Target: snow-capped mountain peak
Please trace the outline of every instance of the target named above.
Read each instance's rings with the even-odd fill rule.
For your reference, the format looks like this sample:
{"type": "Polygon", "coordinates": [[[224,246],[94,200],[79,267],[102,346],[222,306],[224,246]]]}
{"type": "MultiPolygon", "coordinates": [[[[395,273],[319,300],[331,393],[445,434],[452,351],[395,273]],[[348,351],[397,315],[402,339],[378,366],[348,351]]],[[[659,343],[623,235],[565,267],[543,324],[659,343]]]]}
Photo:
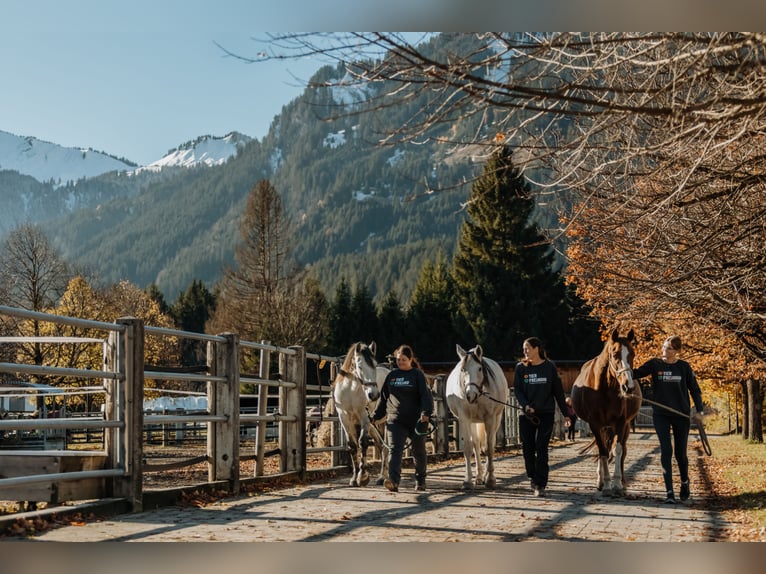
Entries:
{"type": "Polygon", "coordinates": [[[135,163],[87,148],[69,148],[28,136],[20,136],[0,130],[0,171],[9,170],[33,177],[41,182],[52,182],[57,186],[114,171],[137,172],[144,170],[158,171],[165,167],[190,167],[200,164],[211,166],[222,164],[237,153],[237,149],[252,141],[250,137],[237,132],[232,132],[223,137],[203,136],[186,143],[167,153],[164,157],[144,167],[138,167],[135,163]]]}
{"type": "Polygon", "coordinates": [[[42,182],[52,181],[59,184],[99,175],[110,171],[134,169],[136,165],[90,148],[69,148],[28,136],[19,136],[0,130],[0,170],[13,170],[25,175],[29,175],[42,182]]]}
{"type": "Polygon", "coordinates": [[[172,166],[190,167],[202,163],[210,166],[225,163],[228,159],[236,154],[238,148],[247,144],[253,139],[238,132],[232,132],[223,137],[202,136],[193,141],[188,142],[169,152],[162,158],[148,165],[145,169],[154,169],[172,166]]]}

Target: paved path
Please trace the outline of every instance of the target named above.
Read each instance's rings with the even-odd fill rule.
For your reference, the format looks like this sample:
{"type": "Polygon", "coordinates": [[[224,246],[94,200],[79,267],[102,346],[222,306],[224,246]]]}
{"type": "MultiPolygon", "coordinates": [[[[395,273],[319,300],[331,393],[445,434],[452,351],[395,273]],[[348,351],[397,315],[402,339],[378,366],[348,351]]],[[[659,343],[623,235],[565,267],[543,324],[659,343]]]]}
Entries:
{"type": "Polygon", "coordinates": [[[664,504],[657,440],[651,431],[632,434],[627,461],[628,496],[614,500],[595,491],[595,461],[577,452],[587,442],[581,438],[577,444],[555,443],[551,451],[551,474],[547,498],[533,498],[523,471],[523,463],[519,453],[506,454],[497,461],[498,488],[492,491],[482,488],[467,492],[461,491],[463,461],[429,473],[427,492],[414,492],[413,470],[406,468],[400,492],[391,493],[379,486],[348,488],[346,476],[277,490],[222,500],[205,507],[170,507],[50,530],[34,538],[43,541],[161,541],[165,542],[184,541],[272,542],[277,541],[416,541],[435,542],[458,541],[650,541],[655,542],[724,540],[723,531],[729,526],[717,512],[707,509],[706,478],[700,474],[698,459],[702,454],[697,441],[691,440],[689,452],[692,477],[692,500],[674,505],[664,504]]]}

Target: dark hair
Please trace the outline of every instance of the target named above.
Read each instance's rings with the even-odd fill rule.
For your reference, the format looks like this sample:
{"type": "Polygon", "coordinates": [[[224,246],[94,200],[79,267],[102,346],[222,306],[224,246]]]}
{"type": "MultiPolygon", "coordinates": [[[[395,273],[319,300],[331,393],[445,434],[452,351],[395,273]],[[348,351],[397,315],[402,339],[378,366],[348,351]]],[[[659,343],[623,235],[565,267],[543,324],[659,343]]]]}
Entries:
{"type": "Polygon", "coordinates": [[[530,345],[530,346],[539,350],[539,354],[541,359],[546,360],[548,359],[547,352],[543,343],[542,340],[537,337],[530,337],[525,339],[524,343],[530,345]]]}
{"type": "Polygon", "coordinates": [[[680,336],[675,335],[669,337],[665,340],[670,346],[673,350],[680,351],[682,348],[682,341],[680,336]]]}
{"type": "Polygon", "coordinates": [[[393,354],[395,357],[399,354],[402,354],[408,357],[412,362],[412,366],[421,369],[419,362],[410,346],[406,344],[402,344],[395,350],[393,354]]]}

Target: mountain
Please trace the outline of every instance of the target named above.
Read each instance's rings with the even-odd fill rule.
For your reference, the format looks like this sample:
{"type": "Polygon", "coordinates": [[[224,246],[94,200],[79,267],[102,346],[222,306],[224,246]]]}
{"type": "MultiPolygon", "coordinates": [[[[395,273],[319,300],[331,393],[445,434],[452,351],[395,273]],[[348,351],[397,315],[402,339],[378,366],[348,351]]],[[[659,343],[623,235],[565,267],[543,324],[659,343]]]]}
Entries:
{"type": "Polygon", "coordinates": [[[221,137],[206,135],[172,149],[166,155],[144,167],[139,167],[135,163],[87,148],[68,148],[28,136],[19,136],[0,130],[0,171],[15,171],[19,174],[31,176],[40,182],[50,182],[60,185],[98,176],[113,171],[132,173],[171,167],[190,167],[201,164],[210,166],[223,164],[231,157],[236,155],[238,149],[253,139],[236,131],[221,137]]]}
{"type": "Polygon", "coordinates": [[[41,182],[51,182],[59,184],[99,175],[111,171],[133,169],[137,165],[88,148],[68,148],[32,137],[19,136],[0,130],[0,170],[10,170],[33,177],[41,182]]]}
{"type": "Polygon", "coordinates": [[[4,199],[5,209],[0,212],[0,236],[25,222],[42,223],[82,209],[95,208],[115,199],[130,198],[141,192],[147,185],[171,178],[180,170],[197,166],[220,166],[253,139],[238,132],[233,132],[222,137],[207,135],[178,146],[156,161],[141,167],[127,160],[121,160],[100,152],[67,148],[30,137],[24,137],[0,131],[0,197],[4,199]]]}
{"type": "MultiPolygon", "coordinates": [[[[403,301],[408,301],[423,265],[441,255],[450,258],[464,214],[461,208],[469,189],[456,183],[469,179],[478,164],[449,152],[436,143],[384,147],[377,144],[379,131],[402,122],[411,109],[333,118],[340,95],[338,89],[310,89],[284,107],[262,140],[252,139],[224,164],[163,171],[164,179],[146,182],[140,191],[70,212],[46,226],[62,254],[110,283],[125,278],[143,287],[155,282],[170,302],[198,278],[211,288],[221,276],[225,266],[234,264],[233,250],[239,238],[239,220],[249,193],[261,179],[269,179],[281,196],[285,214],[292,222],[291,247],[297,263],[313,272],[329,297],[333,295],[340,277],[344,276],[354,288],[365,284],[372,296],[379,298],[394,289],[403,301]],[[433,189],[458,188],[448,193],[426,193],[425,182],[433,189]]],[[[318,71],[321,79],[339,79],[342,70],[329,68],[318,71]]],[[[119,177],[102,176],[98,189],[119,184],[119,177]]],[[[411,106],[423,106],[416,99],[411,106]]]]}
{"type": "MultiPolygon", "coordinates": [[[[438,140],[470,140],[479,129],[477,117],[460,118],[436,126],[419,142],[380,146],[380,134],[394,131],[431,103],[429,94],[413,95],[404,105],[364,110],[364,101],[381,101],[383,86],[372,84],[351,90],[338,86],[346,72],[343,65],[320,68],[310,82],[322,88],[308,88],[299,97],[285,105],[262,140],[236,136],[216,139],[208,136],[183,145],[149,166],[101,174],[55,188],[14,172],[0,172],[0,194],[12,189],[18,205],[30,220],[45,222],[45,230],[63,256],[108,284],[125,278],[143,288],[154,282],[171,302],[196,279],[212,288],[234,259],[233,253],[239,237],[239,220],[249,193],[261,179],[269,179],[280,194],[285,214],[291,223],[290,244],[295,261],[317,277],[329,298],[343,276],[353,288],[364,285],[377,300],[393,289],[403,303],[408,302],[423,264],[441,257],[450,260],[465,213],[462,208],[470,190],[466,182],[479,172],[485,157],[475,149],[439,144],[438,140]],[[358,105],[353,114],[338,115],[339,103],[358,105]],[[228,153],[224,162],[215,160],[216,154],[228,153]]],[[[8,228],[0,213],[0,233],[8,228]]],[[[486,140],[491,143],[495,133],[485,133],[486,140]]]]}
{"type": "Polygon", "coordinates": [[[162,158],[141,169],[157,169],[171,166],[190,167],[201,164],[209,166],[220,165],[236,154],[238,149],[253,140],[253,139],[238,132],[232,132],[223,137],[202,136],[179,147],[170,151],[162,158]]]}

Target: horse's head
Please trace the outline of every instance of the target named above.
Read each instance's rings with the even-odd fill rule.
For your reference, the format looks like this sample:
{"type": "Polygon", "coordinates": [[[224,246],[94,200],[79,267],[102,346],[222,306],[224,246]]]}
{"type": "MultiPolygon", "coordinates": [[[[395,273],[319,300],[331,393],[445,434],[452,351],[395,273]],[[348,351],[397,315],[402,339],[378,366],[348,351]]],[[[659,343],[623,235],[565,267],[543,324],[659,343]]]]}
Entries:
{"type": "Polygon", "coordinates": [[[358,342],[353,344],[347,355],[347,363],[350,359],[349,367],[346,370],[355,376],[362,384],[368,401],[376,401],[380,395],[380,391],[377,382],[377,362],[375,358],[376,346],[374,341],[368,345],[362,342],[358,342]]]}
{"type": "Polygon", "coordinates": [[[466,352],[460,345],[456,345],[457,353],[460,359],[460,384],[466,399],[470,403],[476,403],[483,390],[485,371],[482,359],[483,353],[481,346],[479,345],[466,352]]]}
{"type": "Polygon", "coordinates": [[[632,394],[636,385],[632,375],[634,354],[633,345],[635,341],[634,331],[631,329],[626,336],[620,336],[617,329],[614,329],[606,345],[608,353],[608,358],[609,372],[617,381],[619,385],[619,392],[621,397],[625,397],[632,394]]]}

